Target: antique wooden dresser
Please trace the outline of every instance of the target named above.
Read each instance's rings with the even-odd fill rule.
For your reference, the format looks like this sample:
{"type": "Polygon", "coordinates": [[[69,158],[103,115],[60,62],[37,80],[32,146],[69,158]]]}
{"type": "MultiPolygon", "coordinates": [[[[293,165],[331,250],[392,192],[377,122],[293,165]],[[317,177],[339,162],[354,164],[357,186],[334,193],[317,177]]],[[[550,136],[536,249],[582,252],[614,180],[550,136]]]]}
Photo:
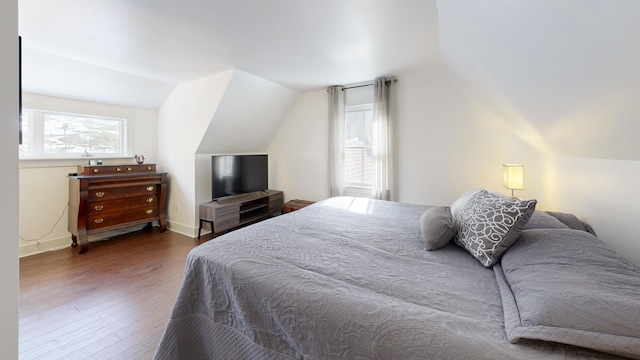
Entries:
{"type": "Polygon", "coordinates": [[[166,231],[166,213],[165,206],[167,194],[167,173],[157,172],[155,164],[145,164],[143,165],[79,165],[77,175],[69,175],[69,220],[68,229],[72,235],[72,247],[78,247],[78,253],[85,253],[88,249],[88,235],[140,224],[145,224],[150,227],[157,220],[160,231],[166,231]]]}

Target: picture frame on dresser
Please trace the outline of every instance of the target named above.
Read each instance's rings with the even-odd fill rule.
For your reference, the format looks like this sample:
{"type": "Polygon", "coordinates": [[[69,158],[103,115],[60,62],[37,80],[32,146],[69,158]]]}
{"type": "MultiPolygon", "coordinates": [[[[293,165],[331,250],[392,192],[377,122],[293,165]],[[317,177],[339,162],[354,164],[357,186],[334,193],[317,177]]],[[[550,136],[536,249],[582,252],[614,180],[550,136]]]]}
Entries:
{"type": "Polygon", "coordinates": [[[88,235],[143,224],[148,228],[157,220],[160,232],[166,231],[166,205],[168,185],[166,172],[157,172],[155,163],[143,165],[79,165],[77,174],[69,176],[69,216],[68,229],[72,236],[72,247],[77,247],[79,254],[87,253],[89,244],[88,235]]]}

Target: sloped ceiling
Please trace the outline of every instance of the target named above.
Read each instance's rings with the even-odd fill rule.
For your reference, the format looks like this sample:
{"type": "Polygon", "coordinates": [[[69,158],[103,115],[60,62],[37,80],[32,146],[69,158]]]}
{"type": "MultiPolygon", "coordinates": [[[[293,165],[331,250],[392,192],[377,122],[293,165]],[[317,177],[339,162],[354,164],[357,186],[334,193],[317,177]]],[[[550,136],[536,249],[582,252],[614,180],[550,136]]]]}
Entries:
{"type": "Polygon", "coordinates": [[[435,0],[344,0],[311,1],[287,0],[273,1],[238,0],[19,0],[20,32],[29,59],[23,72],[36,74],[55,73],[57,78],[85,77],[82,83],[56,82],[57,91],[48,82],[50,77],[29,76],[25,78],[24,87],[27,91],[57,96],[56,91],[74,98],[101,102],[105,96],[88,84],[100,84],[115,72],[124,73],[109,80],[121,78],[122,97],[115,90],[109,103],[139,101],[140,107],[160,109],[159,93],[169,96],[171,86],[235,68],[297,91],[306,91],[331,85],[358,82],[384,75],[396,74],[425,67],[438,60],[437,13],[435,0]],[[138,86],[147,86],[132,97],[127,93],[125,77],[135,77],[138,86]],[[54,63],[34,58],[39,55],[57,58],[54,63]],[[89,66],[97,67],[95,71],[78,72],[89,66]],[[70,59],[66,66],[61,59],[70,59]]]}
{"type": "Polygon", "coordinates": [[[243,71],[235,70],[229,82],[197,150],[196,154],[236,153],[265,152],[268,146],[283,122],[298,96],[297,92],[243,71]]]}
{"type": "Polygon", "coordinates": [[[22,62],[24,70],[22,76],[23,91],[30,93],[49,95],[59,97],[117,105],[135,108],[156,109],[163,103],[175,87],[175,84],[164,82],[130,74],[55,55],[30,48],[23,48],[22,55],[22,62]]]}
{"type": "MultiPolygon", "coordinates": [[[[497,121],[543,152],[560,155],[608,159],[639,160],[640,156],[635,134],[638,130],[640,67],[640,1],[540,0],[397,0],[260,1],[252,0],[20,0],[20,29],[25,50],[24,89],[30,92],[145,108],[158,109],[176,84],[234,68],[294,91],[302,91],[372,79],[377,76],[419,71],[441,61],[463,80],[481,105],[495,113],[489,121],[497,121]]],[[[225,117],[223,103],[216,122],[225,117]]],[[[242,103],[229,94],[230,104],[242,103]]]]}
{"type": "Polygon", "coordinates": [[[637,40],[640,36],[640,2],[632,0],[600,1],[568,0],[494,1],[440,0],[438,4],[440,31],[440,45],[444,61],[465,81],[477,97],[497,111],[493,121],[501,121],[513,130],[516,134],[541,150],[558,155],[607,159],[640,160],[640,147],[638,141],[640,106],[640,44],[637,40]]]}

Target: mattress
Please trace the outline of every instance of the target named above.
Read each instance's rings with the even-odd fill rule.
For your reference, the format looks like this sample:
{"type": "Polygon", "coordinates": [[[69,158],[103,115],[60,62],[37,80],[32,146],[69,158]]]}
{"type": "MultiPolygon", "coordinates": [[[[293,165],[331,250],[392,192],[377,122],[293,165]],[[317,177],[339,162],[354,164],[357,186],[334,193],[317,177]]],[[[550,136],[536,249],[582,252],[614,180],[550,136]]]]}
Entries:
{"type": "MultiPolygon", "coordinates": [[[[635,357],[634,339],[619,346],[622,351],[587,347],[551,337],[508,336],[505,321],[514,330],[513,313],[520,314],[513,306],[524,292],[510,293],[509,278],[527,284],[526,280],[518,279],[501,264],[496,269],[484,267],[464,249],[451,243],[435,251],[426,251],[419,227],[420,216],[429,206],[347,197],[339,197],[325,200],[291,213],[273,218],[226,234],[194,248],[189,255],[185,266],[184,281],[162,339],[156,351],[154,359],[486,359],[613,359],[618,355],[635,357]],[[502,307],[506,298],[511,308],[502,307]]],[[[631,263],[629,279],[633,285],[636,268],[631,263]]],[[[631,286],[630,297],[639,289],[631,286]]],[[[560,229],[572,237],[571,230],[560,229]]],[[[528,229],[540,232],[552,230],[528,229]]]]}

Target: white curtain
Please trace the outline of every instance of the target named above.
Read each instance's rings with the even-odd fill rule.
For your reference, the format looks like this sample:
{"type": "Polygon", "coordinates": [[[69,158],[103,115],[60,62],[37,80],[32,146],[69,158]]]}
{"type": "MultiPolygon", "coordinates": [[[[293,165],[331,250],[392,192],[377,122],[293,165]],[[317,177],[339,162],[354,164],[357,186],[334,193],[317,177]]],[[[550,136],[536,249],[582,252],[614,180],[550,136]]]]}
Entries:
{"type": "Polygon", "coordinates": [[[397,80],[393,78],[389,79],[382,77],[374,80],[374,121],[373,144],[374,179],[372,197],[376,199],[389,200],[393,200],[393,185],[392,181],[393,175],[393,145],[392,141],[393,137],[393,111],[394,85],[397,80]]]}
{"type": "Polygon", "coordinates": [[[330,134],[329,138],[330,142],[329,152],[329,183],[331,196],[342,196],[344,193],[344,104],[345,96],[343,86],[333,86],[328,88],[329,108],[329,122],[330,134]]]}

